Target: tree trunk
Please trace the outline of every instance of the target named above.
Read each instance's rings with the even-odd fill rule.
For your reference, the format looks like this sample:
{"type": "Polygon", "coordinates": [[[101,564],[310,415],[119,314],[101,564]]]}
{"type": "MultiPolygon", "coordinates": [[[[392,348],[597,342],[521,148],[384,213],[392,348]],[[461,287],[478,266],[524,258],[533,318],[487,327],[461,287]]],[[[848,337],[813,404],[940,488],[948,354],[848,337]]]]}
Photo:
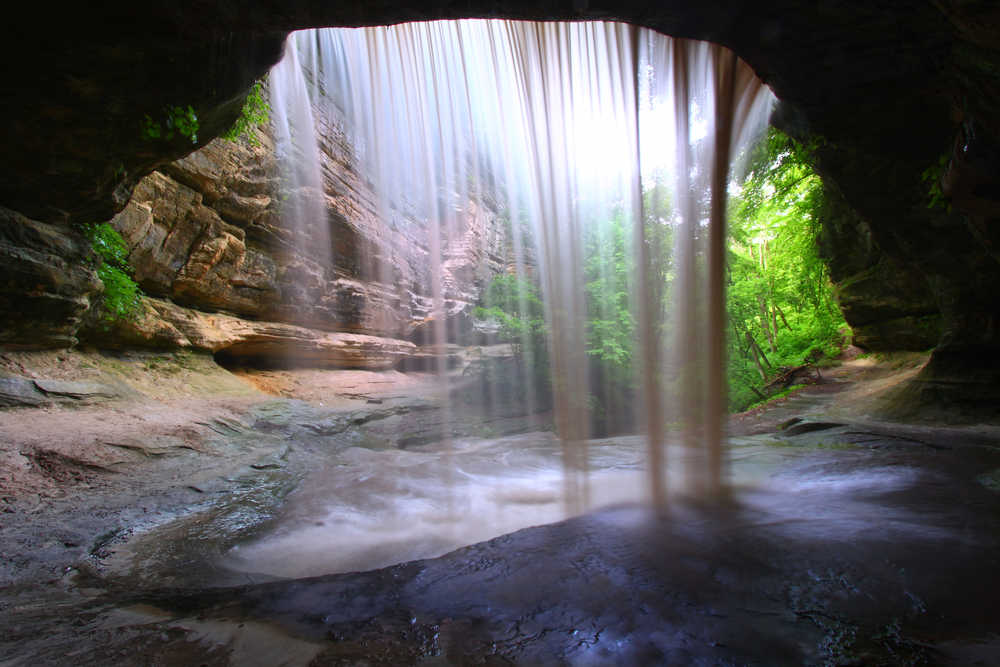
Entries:
{"type": "Polygon", "coordinates": [[[756,351],[760,356],[763,360],[765,364],[768,368],[773,368],[766,356],[761,347],[757,343],[755,339],[753,339],[751,335],[750,341],[751,340],[756,351]]]}
{"type": "Polygon", "coordinates": [[[758,356],[757,346],[753,338],[749,332],[745,332],[745,336],[748,342],[749,350],[752,354],[753,360],[761,377],[761,381],[766,381],[766,374],[758,356]]]}
{"type": "Polygon", "coordinates": [[[793,331],[793,328],[789,325],[785,316],[780,308],[775,305],[776,310],[782,321],[786,327],[789,331],[793,331]]]}
{"type": "Polygon", "coordinates": [[[770,314],[764,297],[758,297],[759,308],[761,321],[770,350],[774,353],[776,353],[777,349],[770,325],[770,314]]]}
{"type": "Polygon", "coordinates": [[[771,305],[771,311],[772,331],[776,339],[778,333],[777,318],[777,306],[772,292],[771,305]]]}
{"type": "Polygon", "coordinates": [[[738,349],[739,349],[741,355],[744,359],[748,359],[748,352],[743,349],[741,344],[739,343],[740,335],[739,331],[734,320],[731,321],[734,331],[735,336],[734,340],[738,349]]]}

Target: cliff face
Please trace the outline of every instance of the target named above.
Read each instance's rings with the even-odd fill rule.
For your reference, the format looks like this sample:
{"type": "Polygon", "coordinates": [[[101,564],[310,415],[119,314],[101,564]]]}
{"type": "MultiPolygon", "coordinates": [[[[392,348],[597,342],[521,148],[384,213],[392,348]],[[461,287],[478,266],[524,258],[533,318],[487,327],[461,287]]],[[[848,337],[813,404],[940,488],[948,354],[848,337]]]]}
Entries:
{"type": "Polygon", "coordinates": [[[87,239],[71,229],[32,221],[13,211],[0,207],[0,342],[13,346],[57,348],[69,347],[77,342],[75,335],[81,328],[95,301],[104,289],[93,268],[97,259],[87,239]]]}
{"type": "Polygon", "coordinates": [[[942,332],[942,323],[937,300],[924,275],[914,270],[904,270],[889,256],[882,251],[865,221],[847,205],[837,190],[828,187],[824,206],[820,216],[821,227],[817,239],[831,278],[836,287],[836,296],[845,318],[852,327],[854,344],[873,351],[925,351],[936,347],[942,332]]]}
{"type": "Polygon", "coordinates": [[[129,246],[128,262],[147,298],[142,316],[113,324],[98,318],[94,305],[102,289],[92,268],[96,261],[87,241],[67,227],[30,221],[12,212],[0,221],[4,252],[13,259],[3,265],[12,278],[0,307],[6,312],[0,342],[67,346],[77,339],[100,346],[189,347],[220,353],[233,360],[274,362],[278,360],[345,367],[385,368],[416,349],[406,339],[420,326],[437,319],[453,322],[447,329],[457,335],[485,285],[506,267],[508,243],[503,225],[490,210],[470,201],[466,216],[443,226],[441,277],[444,303],[433,303],[427,229],[412,218],[416,212],[387,221],[380,215],[371,184],[363,180],[339,113],[330,105],[315,109],[323,142],[322,162],[327,229],[317,220],[304,231],[289,229],[289,208],[281,191],[282,167],[269,136],[260,130],[261,146],[217,140],[179,161],[162,166],[140,182],[128,206],[111,221],[129,246]],[[45,340],[37,337],[39,326],[47,332],[45,340]]]}

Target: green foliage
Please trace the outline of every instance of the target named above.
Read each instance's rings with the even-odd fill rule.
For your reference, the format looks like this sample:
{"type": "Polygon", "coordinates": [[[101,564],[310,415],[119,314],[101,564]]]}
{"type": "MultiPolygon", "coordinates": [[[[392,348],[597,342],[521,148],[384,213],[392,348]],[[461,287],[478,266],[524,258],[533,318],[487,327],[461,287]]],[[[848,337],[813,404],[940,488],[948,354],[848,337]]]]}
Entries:
{"type": "Polygon", "coordinates": [[[930,182],[928,194],[930,199],[927,208],[944,207],[951,211],[951,207],[941,188],[940,183],[941,175],[950,158],[949,154],[944,154],[939,159],[938,163],[929,167],[923,172],[922,177],[923,182],[930,182]]]}
{"type": "Polygon", "coordinates": [[[132,277],[132,271],[127,262],[128,248],[121,236],[109,223],[81,225],[81,229],[91,242],[92,249],[102,259],[97,268],[97,273],[105,288],[103,304],[105,312],[105,320],[114,321],[136,316],[141,312],[141,301],[142,293],[132,277]]]}
{"type": "Polygon", "coordinates": [[[849,330],[833,297],[833,290],[816,242],[817,216],[823,197],[822,184],[811,168],[809,150],[772,127],[765,140],[755,147],[749,161],[749,171],[732,202],[730,221],[728,308],[731,322],[729,364],[731,410],[740,411],[761,399],[751,388],[766,384],[766,378],[782,367],[838,357],[845,331],[849,330]],[[761,368],[756,365],[750,338],[756,345],[761,368]]]}
{"type": "Polygon", "coordinates": [[[165,129],[163,124],[154,120],[149,114],[145,115],[145,120],[140,123],[140,134],[143,140],[162,139],[170,140],[174,138],[175,133],[190,138],[192,143],[197,143],[197,131],[201,127],[192,106],[188,105],[186,110],[179,106],[175,106],[166,112],[165,129]]]}
{"type": "Polygon", "coordinates": [[[626,246],[624,225],[620,214],[613,217],[608,226],[595,226],[587,231],[584,238],[584,249],[586,260],[584,271],[585,291],[587,298],[587,352],[624,381],[630,376],[636,324],[630,306],[628,290],[628,275],[632,268],[626,246]]]}
{"type": "MultiPolygon", "coordinates": [[[[816,235],[823,194],[820,180],[812,170],[809,150],[773,129],[748,157],[748,172],[731,201],[729,248],[727,254],[730,331],[728,362],[731,409],[741,410],[762,400],[761,390],[781,367],[806,363],[828,364],[839,355],[847,327],[836,304],[827,271],[819,255],[816,235]],[[759,353],[760,371],[752,358],[751,349],[759,353]]],[[[672,194],[661,175],[645,179],[643,228],[636,227],[620,202],[605,211],[587,211],[585,196],[576,201],[582,224],[579,250],[584,281],[585,329],[589,385],[573,394],[587,401],[594,435],[617,433],[634,427],[641,380],[638,338],[640,308],[646,309],[661,350],[674,349],[678,337],[699,334],[682,331],[673,303],[678,229],[672,194]],[[646,286],[640,286],[635,234],[643,231],[646,286]]],[[[494,281],[475,317],[494,323],[501,341],[510,345],[513,354],[505,360],[483,354],[466,370],[487,380],[493,401],[505,397],[524,398],[527,385],[539,387],[538,398],[547,397],[550,386],[545,309],[535,285],[509,274],[494,281]]],[[[661,358],[657,370],[668,402],[696,390],[699,364],[673,367],[661,358]]],[[[703,279],[702,227],[694,226],[694,270],[703,279]]],[[[526,245],[532,245],[529,232],[521,235],[526,245]]],[[[815,138],[814,148],[822,145],[822,138],[815,138]]],[[[526,226],[525,212],[517,218],[526,226]]]]}
{"type": "Polygon", "coordinates": [[[240,116],[229,130],[220,136],[224,139],[235,142],[241,137],[245,137],[251,146],[259,146],[260,142],[254,131],[256,127],[269,121],[270,115],[270,107],[266,99],[265,78],[255,83],[245,102],[240,116]]]}
{"type": "Polygon", "coordinates": [[[502,342],[510,345],[513,356],[519,367],[526,358],[532,359],[529,363],[533,364],[545,354],[545,338],[547,331],[544,318],[544,307],[537,288],[530,280],[510,274],[495,278],[488,289],[485,301],[487,307],[477,307],[474,312],[475,318],[492,322],[497,328],[498,339],[502,342]]]}
{"type": "Polygon", "coordinates": [[[635,369],[637,325],[634,311],[634,299],[631,295],[636,267],[631,226],[621,205],[613,207],[607,220],[597,215],[583,228],[583,272],[586,315],[585,330],[588,361],[589,392],[587,410],[592,416],[591,430],[597,437],[629,428],[634,419],[637,402],[635,369]]]}
{"type": "Polygon", "coordinates": [[[490,400],[499,398],[504,402],[526,401],[531,391],[540,406],[547,406],[551,383],[547,343],[548,330],[544,315],[544,307],[537,286],[528,279],[511,273],[495,278],[487,290],[484,307],[477,307],[473,314],[476,319],[490,323],[496,328],[499,341],[510,345],[514,368],[480,351],[478,358],[467,367],[465,373],[480,376],[494,393],[490,400]]]}

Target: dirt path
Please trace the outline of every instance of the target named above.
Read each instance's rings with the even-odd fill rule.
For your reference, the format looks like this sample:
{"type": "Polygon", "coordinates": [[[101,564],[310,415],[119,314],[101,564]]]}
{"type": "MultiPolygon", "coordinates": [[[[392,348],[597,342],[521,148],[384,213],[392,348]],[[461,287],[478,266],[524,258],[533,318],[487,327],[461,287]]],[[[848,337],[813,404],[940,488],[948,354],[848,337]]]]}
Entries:
{"type": "Polygon", "coordinates": [[[837,367],[821,370],[821,383],[808,385],[786,397],[768,402],[757,408],[731,416],[729,420],[729,435],[740,436],[775,432],[786,421],[809,414],[817,418],[837,419],[854,422],[875,419],[881,403],[887,400],[887,395],[904,382],[914,377],[928,360],[928,354],[901,353],[882,358],[877,355],[853,355],[837,367]]]}

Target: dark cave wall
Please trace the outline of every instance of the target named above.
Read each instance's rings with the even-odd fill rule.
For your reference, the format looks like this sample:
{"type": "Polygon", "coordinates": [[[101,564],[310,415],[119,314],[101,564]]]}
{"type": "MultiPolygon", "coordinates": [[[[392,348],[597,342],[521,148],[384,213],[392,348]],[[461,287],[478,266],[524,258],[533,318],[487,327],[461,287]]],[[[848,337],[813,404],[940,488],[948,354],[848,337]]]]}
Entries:
{"type": "Polygon", "coordinates": [[[824,247],[845,308],[862,341],[874,349],[906,349],[925,346],[940,328],[939,346],[924,377],[927,392],[949,392],[966,377],[988,401],[991,392],[1000,403],[1000,345],[995,330],[1000,308],[1000,13],[997,3],[978,0],[819,2],[721,0],[658,2],[429,2],[331,3],[319,0],[219,2],[187,0],[154,4],[114,1],[71,7],[23,4],[10,9],[1,30],[0,48],[12,65],[7,95],[0,99],[0,203],[34,219],[60,223],[107,219],[124,206],[142,176],[208,142],[234,119],[250,84],[276,61],[286,31],[307,27],[367,25],[436,18],[489,17],[553,20],[619,19],[678,36],[715,41],[735,50],[783,100],[797,135],[821,139],[815,160],[834,202],[824,226],[824,247]],[[144,117],[175,104],[192,104],[202,124],[196,144],[180,136],[171,141],[142,141],[139,130],[144,117]],[[937,180],[952,206],[931,206],[930,188],[937,180]],[[926,170],[942,164],[940,179],[924,180],[926,170]]]}
{"type": "Polygon", "coordinates": [[[70,229],[62,228],[30,220],[14,211],[0,207],[0,341],[17,345],[63,348],[70,347],[78,342],[75,336],[103,291],[103,286],[94,269],[97,258],[86,238],[70,229]]]}
{"type": "Polygon", "coordinates": [[[824,204],[820,214],[820,229],[817,236],[821,256],[827,265],[831,279],[835,283],[837,300],[853,331],[853,343],[867,350],[880,352],[891,351],[925,351],[936,347],[942,332],[942,323],[937,301],[924,276],[915,270],[904,271],[889,257],[882,252],[863,219],[849,207],[835,188],[827,186],[824,204]]]}
{"type": "MultiPolygon", "coordinates": [[[[810,129],[846,148],[885,160],[910,163],[922,169],[948,149],[957,128],[951,112],[961,92],[980,80],[978,70],[962,78],[948,53],[984,41],[980,35],[952,27],[950,15],[930,2],[799,3],[789,0],[634,3],[630,2],[430,2],[332,3],[319,0],[248,0],[241,2],[175,1],[154,4],[108,1],[57,10],[41,4],[10,7],[0,34],[0,47],[11,64],[8,95],[0,100],[0,116],[11,120],[0,128],[0,143],[6,159],[0,162],[0,202],[37,220],[108,219],[125,205],[131,188],[155,167],[178,158],[207,143],[234,119],[248,86],[278,59],[282,40],[289,30],[315,26],[384,24],[412,20],[482,16],[550,20],[622,19],[676,36],[715,41],[736,50],[774,91],[801,112],[810,129]],[[159,120],[172,105],[192,105],[203,124],[196,143],[180,136],[171,141],[142,141],[140,129],[146,115],[159,120]]],[[[957,5],[968,14],[976,3],[957,5]]]]}

